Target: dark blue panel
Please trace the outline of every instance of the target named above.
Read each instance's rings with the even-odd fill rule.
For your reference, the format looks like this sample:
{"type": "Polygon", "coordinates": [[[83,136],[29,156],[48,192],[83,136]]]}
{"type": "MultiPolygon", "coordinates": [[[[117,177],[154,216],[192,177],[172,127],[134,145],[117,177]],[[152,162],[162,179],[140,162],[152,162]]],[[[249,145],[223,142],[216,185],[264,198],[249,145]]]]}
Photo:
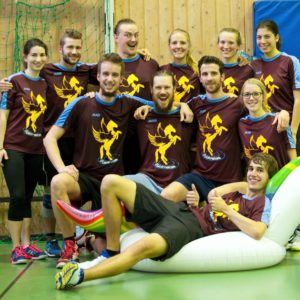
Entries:
{"type": "Polygon", "coordinates": [[[287,0],[267,1],[263,0],[261,1],[255,1],[253,5],[253,17],[254,15],[253,27],[254,55],[259,57],[260,52],[256,45],[256,27],[261,20],[267,19],[271,19],[276,22],[279,28],[281,39],[281,48],[280,50],[296,57],[300,58],[300,1],[298,0],[290,1],[292,0],[287,0]]]}

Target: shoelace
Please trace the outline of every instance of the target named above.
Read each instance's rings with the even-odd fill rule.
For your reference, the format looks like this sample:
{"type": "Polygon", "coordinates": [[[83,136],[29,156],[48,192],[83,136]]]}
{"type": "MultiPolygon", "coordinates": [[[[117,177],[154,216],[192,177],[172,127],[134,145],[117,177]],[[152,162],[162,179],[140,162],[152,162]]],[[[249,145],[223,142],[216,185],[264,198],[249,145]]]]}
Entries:
{"type": "Polygon", "coordinates": [[[44,252],[38,248],[33,244],[29,244],[27,247],[32,250],[39,253],[44,252]]]}

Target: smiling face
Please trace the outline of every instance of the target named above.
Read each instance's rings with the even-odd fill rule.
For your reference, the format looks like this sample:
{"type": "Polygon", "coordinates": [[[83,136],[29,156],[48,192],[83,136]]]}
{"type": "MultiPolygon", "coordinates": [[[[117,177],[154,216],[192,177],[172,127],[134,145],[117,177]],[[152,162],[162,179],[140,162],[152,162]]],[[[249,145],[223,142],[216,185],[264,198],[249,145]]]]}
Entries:
{"type": "Polygon", "coordinates": [[[200,80],[202,84],[205,89],[207,94],[215,94],[221,91],[222,89],[222,85],[223,77],[224,77],[220,72],[220,68],[217,64],[213,63],[209,63],[211,64],[202,64],[201,68],[200,69],[200,80]]]}
{"type": "Polygon", "coordinates": [[[190,43],[187,36],[184,32],[178,31],[176,31],[171,34],[169,41],[169,48],[171,53],[173,57],[174,62],[178,64],[184,64],[186,63],[186,59],[188,52],[190,49],[190,43]]]}
{"type": "Polygon", "coordinates": [[[272,31],[264,27],[262,28],[258,28],[256,34],[256,39],[257,45],[260,50],[266,57],[271,57],[277,54],[279,51],[277,48],[277,44],[279,40],[279,34],[275,35],[272,31]]]}
{"type": "Polygon", "coordinates": [[[243,86],[242,96],[243,102],[245,106],[248,110],[250,115],[254,117],[259,117],[266,113],[263,107],[264,95],[262,91],[258,85],[249,83],[245,83],[244,88],[243,86]]]}
{"type": "Polygon", "coordinates": [[[263,194],[267,185],[269,178],[268,171],[266,167],[266,162],[256,163],[252,160],[249,164],[247,172],[247,176],[248,188],[250,192],[256,195],[261,194],[263,194]]]}
{"type": "Polygon", "coordinates": [[[218,40],[218,47],[220,51],[221,57],[224,62],[232,63],[237,62],[238,55],[237,55],[239,48],[238,42],[238,38],[236,33],[232,32],[222,31],[224,32],[220,32],[218,40]]]}
{"type": "Polygon", "coordinates": [[[101,63],[101,67],[97,75],[97,78],[100,84],[100,95],[103,100],[107,100],[105,99],[108,98],[114,97],[118,90],[120,85],[121,79],[121,73],[122,67],[118,64],[113,63],[109,61],[104,61],[101,63]]]}
{"type": "Polygon", "coordinates": [[[139,34],[137,25],[135,24],[128,24],[124,23],[119,26],[118,31],[115,35],[115,39],[117,46],[118,50],[118,54],[123,58],[131,58],[137,55],[138,42],[139,34]]]}
{"type": "Polygon", "coordinates": [[[82,40],[80,39],[75,39],[67,37],[64,39],[64,43],[63,45],[60,49],[61,59],[61,64],[67,67],[71,67],[73,66],[80,60],[81,56],[82,44],[82,40]]]}
{"type": "Polygon", "coordinates": [[[164,112],[168,112],[172,107],[173,106],[175,89],[172,76],[168,75],[163,75],[165,76],[155,76],[153,79],[152,95],[155,106],[158,111],[164,112]]]}
{"type": "Polygon", "coordinates": [[[46,51],[45,48],[44,48],[40,46],[36,46],[32,47],[27,55],[25,55],[24,60],[26,64],[26,70],[28,70],[30,74],[34,75],[34,76],[38,74],[45,64],[47,59],[46,51]]]}

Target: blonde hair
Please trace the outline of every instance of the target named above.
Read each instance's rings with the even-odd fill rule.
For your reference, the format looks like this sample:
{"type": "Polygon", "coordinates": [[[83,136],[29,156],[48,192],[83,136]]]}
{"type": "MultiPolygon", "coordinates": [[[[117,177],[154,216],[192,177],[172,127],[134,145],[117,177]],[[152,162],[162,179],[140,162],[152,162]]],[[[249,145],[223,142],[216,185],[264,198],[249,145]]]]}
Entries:
{"type": "Polygon", "coordinates": [[[241,94],[243,97],[244,90],[246,85],[249,84],[255,85],[259,87],[262,93],[263,99],[262,106],[265,112],[270,112],[271,110],[270,106],[268,104],[267,95],[267,91],[265,85],[259,80],[255,78],[251,78],[245,81],[241,90],[241,94]]]}
{"type": "Polygon", "coordinates": [[[236,34],[236,41],[238,46],[241,46],[242,42],[241,34],[240,33],[237,29],[229,27],[230,28],[223,28],[223,29],[219,31],[218,38],[218,44],[219,42],[219,37],[222,32],[227,32],[236,34]]]}
{"type": "Polygon", "coordinates": [[[178,28],[176,29],[170,33],[168,41],[170,46],[170,44],[172,35],[177,32],[182,33],[186,36],[187,41],[189,45],[189,49],[187,53],[186,58],[187,65],[191,67],[195,74],[196,72],[197,76],[199,73],[197,63],[196,61],[191,54],[191,49],[190,51],[191,46],[191,42],[189,33],[182,29],[178,28]]]}

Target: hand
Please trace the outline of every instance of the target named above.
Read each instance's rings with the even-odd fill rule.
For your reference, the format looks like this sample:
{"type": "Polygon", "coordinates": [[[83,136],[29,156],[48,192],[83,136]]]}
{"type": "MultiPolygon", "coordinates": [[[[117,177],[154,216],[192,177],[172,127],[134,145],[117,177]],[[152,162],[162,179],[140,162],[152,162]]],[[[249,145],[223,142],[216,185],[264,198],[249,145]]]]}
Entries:
{"type": "Polygon", "coordinates": [[[11,89],[12,88],[12,84],[10,81],[9,83],[7,78],[3,78],[2,80],[1,78],[0,85],[0,92],[5,92],[11,89]]]}
{"type": "Polygon", "coordinates": [[[272,124],[273,125],[275,125],[277,122],[277,129],[278,133],[285,131],[288,127],[290,118],[289,114],[286,110],[282,110],[278,113],[277,113],[272,124]]]}
{"type": "Polygon", "coordinates": [[[181,103],[180,108],[180,119],[181,123],[183,121],[187,123],[192,123],[194,115],[190,108],[189,107],[186,103],[181,103]]]}
{"type": "Polygon", "coordinates": [[[145,61],[150,61],[151,57],[151,54],[148,49],[144,48],[145,49],[139,49],[138,48],[137,53],[141,55],[145,61]]]}
{"type": "Polygon", "coordinates": [[[88,92],[84,95],[87,97],[91,98],[95,97],[95,94],[97,94],[93,91],[89,91],[91,92],[88,92]]]}
{"type": "Polygon", "coordinates": [[[186,201],[189,207],[198,207],[200,199],[199,195],[196,188],[194,184],[192,184],[192,190],[187,192],[186,199],[186,201]]]}
{"type": "MultiPolygon", "coordinates": [[[[239,66],[244,66],[250,64],[250,62],[248,58],[242,55],[240,54],[242,53],[239,53],[238,58],[239,66]]],[[[248,55],[245,53],[244,51],[244,55],[248,55]]]]}
{"type": "Polygon", "coordinates": [[[69,165],[62,168],[58,170],[58,173],[65,173],[73,177],[75,181],[78,181],[79,176],[79,172],[77,168],[72,164],[73,165],[69,165]]]}
{"type": "Polygon", "coordinates": [[[140,107],[135,110],[134,114],[134,118],[138,120],[145,120],[151,108],[151,107],[147,105],[144,105],[140,107]]]}
{"type": "Polygon", "coordinates": [[[0,151],[0,165],[1,167],[5,166],[3,164],[3,159],[8,160],[8,156],[6,151],[7,150],[3,149],[1,150],[0,151]]]}
{"type": "Polygon", "coordinates": [[[220,212],[224,212],[227,207],[227,205],[226,203],[221,196],[220,197],[216,189],[215,189],[211,191],[210,192],[208,195],[208,201],[211,206],[212,210],[220,212]]]}

